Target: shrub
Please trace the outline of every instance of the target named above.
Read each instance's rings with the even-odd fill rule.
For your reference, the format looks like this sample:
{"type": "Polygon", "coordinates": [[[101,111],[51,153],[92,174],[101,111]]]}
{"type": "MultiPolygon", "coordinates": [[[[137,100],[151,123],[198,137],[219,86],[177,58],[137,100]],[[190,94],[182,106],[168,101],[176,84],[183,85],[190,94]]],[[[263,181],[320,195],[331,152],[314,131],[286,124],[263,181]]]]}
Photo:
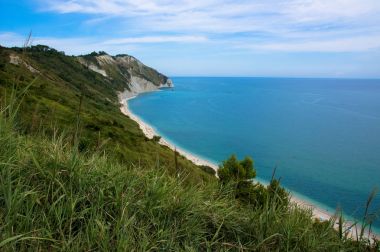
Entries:
{"type": "Polygon", "coordinates": [[[288,206],[289,202],[289,196],[285,189],[280,186],[280,181],[275,179],[271,180],[270,184],[266,187],[258,183],[254,185],[252,179],[256,177],[256,170],[255,172],[253,158],[247,157],[240,161],[237,159],[235,155],[231,155],[230,158],[224,161],[218,170],[218,174],[220,181],[223,185],[232,184],[235,189],[235,198],[247,204],[249,204],[257,208],[261,208],[266,204],[270,204],[278,208],[288,206]]]}
{"type": "Polygon", "coordinates": [[[158,144],[159,140],[160,142],[161,136],[159,136],[155,135],[154,137],[153,135],[152,141],[157,142],[158,144]]]}
{"type": "Polygon", "coordinates": [[[221,166],[219,167],[218,171],[218,175],[222,183],[227,183],[232,181],[236,182],[248,180],[252,179],[256,177],[256,172],[253,165],[253,161],[250,157],[246,157],[243,161],[238,161],[236,156],[235,155],[231,155],[231,157],[223,162],[221,166]]]}

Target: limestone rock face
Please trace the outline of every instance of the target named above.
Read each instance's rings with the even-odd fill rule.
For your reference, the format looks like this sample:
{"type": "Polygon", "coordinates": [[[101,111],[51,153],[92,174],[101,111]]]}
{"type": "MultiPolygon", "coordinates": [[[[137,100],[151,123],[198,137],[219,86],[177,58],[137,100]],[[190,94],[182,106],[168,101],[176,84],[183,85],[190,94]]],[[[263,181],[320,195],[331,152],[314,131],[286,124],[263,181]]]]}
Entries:
{"type": "Polygon", "coordinates": [[[104,76],[104,77],[108,77],[108,76],[105,70],[102,69],[97,65],[91,62],[88,62],[82,58],[78,58],[79,62],[84,65],[88,67],[89,69],[98,73],[104,76]]]}
{"type": "Polygon", "coordinates": [[[9,57],[9,61],[11,64],[18,65],[24,65],[30,72],[35,73],[39,73],[39,71],[35,68],[19,57],[18,55],[14,54],[10,54],[9,57]]]}
{"type": "Polygon", "coordinates": [[[134,57],[126,54],[113,56],[104,53],[100,54],[92,54],[78,57],[78,61],[89,69],[100,74],[111,81],[125,84],[119,90],[119,99],[121,102],[128,98],[135,96],[141,93],[153,91],[163,88],[170,88],[174,86],[171,79],[152,68],[147,66],[134,57]]]}

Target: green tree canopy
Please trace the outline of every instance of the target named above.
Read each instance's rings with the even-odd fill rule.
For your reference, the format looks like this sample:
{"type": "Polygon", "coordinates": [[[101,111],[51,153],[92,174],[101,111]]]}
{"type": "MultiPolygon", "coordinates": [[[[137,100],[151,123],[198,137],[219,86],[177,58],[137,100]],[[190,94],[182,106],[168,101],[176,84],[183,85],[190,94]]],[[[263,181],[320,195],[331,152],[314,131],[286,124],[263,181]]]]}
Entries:
{"type": "Polygon", "coordinates": [[[256,177],[256,172],[254,168],[254,161],[249,157],[245,157],[243,160],[239,161],[236,156],[237,155],[231,155],[231,157],[223,162],[221,166],[219,167],[218,171],[218,175],[221,181],[224,182],[236,181],[235,182],[241,181],[248,180],[252,179],[256,177]]]}
{"type": "Polygon", "coordinates": [[[235,197],[242,202],[247,203],[255,207],[261,208],[268,204],[273,205],[277,208],[283,207],[287,208],[289,201],[289,196],[285,189],[280,186],[280,180],[273,178],[272,179],[269,185],[265,186],[259,183],[253,183],[252,179],[256,177],[256,171],[254,167],[254,162],[251,157],[246,157],[242,160],[239,161],[235,155],[231,155],[227,160],[223,161],[218,170],[218,176],[222,185],[230,184],[234,185],[235,191],[235,197]]]}

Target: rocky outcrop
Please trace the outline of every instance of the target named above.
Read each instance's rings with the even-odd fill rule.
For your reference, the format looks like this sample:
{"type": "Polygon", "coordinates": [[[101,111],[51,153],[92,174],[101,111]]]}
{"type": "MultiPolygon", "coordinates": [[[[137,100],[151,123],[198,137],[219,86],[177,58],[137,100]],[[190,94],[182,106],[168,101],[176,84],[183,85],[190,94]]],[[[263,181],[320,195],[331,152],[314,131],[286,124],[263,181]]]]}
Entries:
{"type": "Polygon", "coordinates": [[[98,67],[98,66],[91,62],[89,62],[84,59],[80,57],[78,59],[80,63],[86,66],[91,70],[96,72],[104,76],[104,77],[108,77],[108,76],[105,70],[102,69],[98,67]]]}
{"type": "Polygon", "coordinates": [[[10,54],[9,57],[9,61],[11,64],[18,65],[24,65],[30,72],[35,73],[41,73],[38,70],[29,64],[24,60],[20,58],[21,57],[15,54],[10,54]]]}
{"type": "Polygon", "coordinates": [[[119,100],[123,101],[128,98],[135,96],[141,93],[153,91],[166,87],[168,88],[173,87],[172,81],[166,76],[160,73],[156,70],[145,65],[140,61],[134,57],[126,54],[114,56],[111,56],[105,53],[93,54],[78,57],[79,62],[87,67],[91,70],[96,72],[109,79],[113,83],[117,83],[121,86],[119,89],[119,100]]]}

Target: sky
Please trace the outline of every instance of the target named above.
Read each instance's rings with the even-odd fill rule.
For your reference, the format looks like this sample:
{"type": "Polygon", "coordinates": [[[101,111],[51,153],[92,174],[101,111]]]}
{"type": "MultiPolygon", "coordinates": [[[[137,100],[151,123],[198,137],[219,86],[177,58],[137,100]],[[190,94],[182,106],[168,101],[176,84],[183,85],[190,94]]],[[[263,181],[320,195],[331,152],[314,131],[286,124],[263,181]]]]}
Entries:
{"type": "Polygon", "coordinates": [[[110,54],[131,54],[147,64],[170,76],[253,76],[276,77],[332,77],[355,78],[380,78],[380,0],[197,0],[62,0],[0,0],[0,46],[21,46],[30,31],[32,31],[32,45],[45,44],[71,55],[85,54],[95,51],[105,51],[110,54]]]}

